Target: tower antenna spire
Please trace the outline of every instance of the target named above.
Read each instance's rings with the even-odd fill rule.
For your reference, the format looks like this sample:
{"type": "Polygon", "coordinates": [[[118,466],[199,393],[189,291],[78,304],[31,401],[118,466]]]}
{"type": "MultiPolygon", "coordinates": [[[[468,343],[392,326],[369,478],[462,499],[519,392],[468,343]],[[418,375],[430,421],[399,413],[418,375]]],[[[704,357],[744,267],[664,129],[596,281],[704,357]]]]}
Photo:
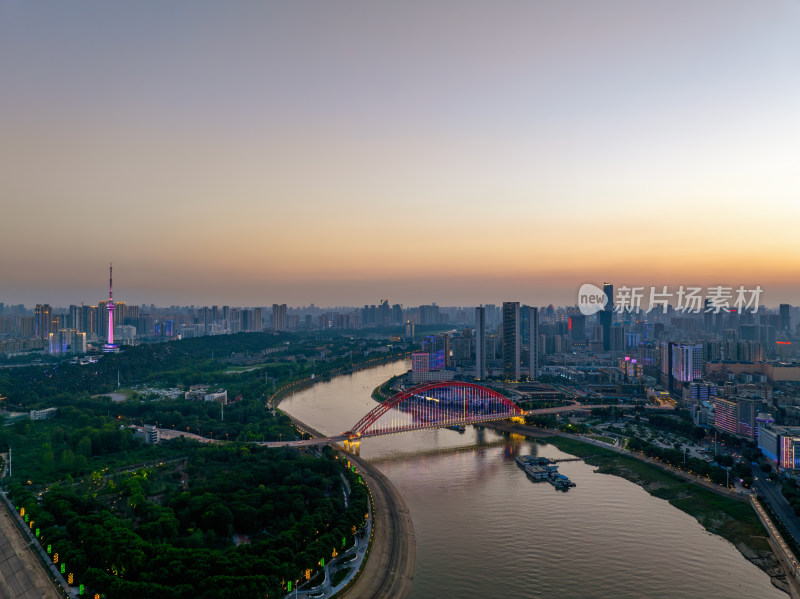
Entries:
{"type": "Polygon", "coordinates": [[[108,315],[108,331],[107,342],[103,347],[104,352],[117,352],[117,347],[114,343],[113,336],[114,319],[113,318],[114,309],[113,294],[113,285],[112,287],[113,279],[113,264],[109,262],[109,298],[107,303],[108,315]]]}

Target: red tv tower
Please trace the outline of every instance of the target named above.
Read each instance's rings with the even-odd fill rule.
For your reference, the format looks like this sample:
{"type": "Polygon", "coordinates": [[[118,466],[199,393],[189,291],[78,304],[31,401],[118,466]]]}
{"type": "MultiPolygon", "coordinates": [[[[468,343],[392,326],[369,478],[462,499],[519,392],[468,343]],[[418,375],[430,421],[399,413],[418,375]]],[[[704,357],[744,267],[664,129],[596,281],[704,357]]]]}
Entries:
{"type": "Polygon", "coordinates": [[[114,306],[113,299],[113,289],[112,282],[113,264],[110,263],[109,268],[109,298],[107,303],[108,313],[108,341],[103,347],[103,352],[114,352],[118,349],[113,340],[113,330],[114,326],[113,319],[114,306]]]}

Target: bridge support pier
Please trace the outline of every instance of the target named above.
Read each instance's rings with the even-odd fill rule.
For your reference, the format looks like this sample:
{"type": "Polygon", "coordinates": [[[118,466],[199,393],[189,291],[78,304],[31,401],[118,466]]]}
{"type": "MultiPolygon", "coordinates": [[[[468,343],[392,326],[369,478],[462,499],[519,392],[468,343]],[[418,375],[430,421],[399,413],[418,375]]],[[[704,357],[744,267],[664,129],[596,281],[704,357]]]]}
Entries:
{"type": "Polygon", "coordinates": [[[355,455],[360,455],[360,441],[352,441],[347,439],[342,443],[347,451],[352,453],[355,455]]]}

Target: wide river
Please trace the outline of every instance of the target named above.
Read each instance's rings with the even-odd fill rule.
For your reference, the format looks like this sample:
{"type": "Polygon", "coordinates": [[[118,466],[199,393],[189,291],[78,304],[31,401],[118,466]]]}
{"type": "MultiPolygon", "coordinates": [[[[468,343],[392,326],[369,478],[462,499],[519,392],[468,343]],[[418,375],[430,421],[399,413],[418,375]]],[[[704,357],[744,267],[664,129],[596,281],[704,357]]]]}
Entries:
{"type": "MultiPolygon", "coordinates": [[[[491,430],[468,427],[466,433],[442,429],[414,432],[363,440],[359,453],[381,469],[403,495],[413,518],[417,542],[417,564],[411,598],[475,597],[486,598],[697,598],[788,598],[772,586],[767,575],[744,558],[729,542],[706,532],[695,519],[620,477],[599,474],[582,462],[561,463],[560,470],[578,485],[564,494],[546,482],[532,483],[517,465],[513,457],[527,453],[555,458],[568,456],[552,446],[503,436],[491,430]]],[[[338,434],[349,429],[376,404],[369,395],[375,386],[407,369],[407,362],[396,362],[316,385],[281,402],[281,409],[325,433],[338,434]]]]}

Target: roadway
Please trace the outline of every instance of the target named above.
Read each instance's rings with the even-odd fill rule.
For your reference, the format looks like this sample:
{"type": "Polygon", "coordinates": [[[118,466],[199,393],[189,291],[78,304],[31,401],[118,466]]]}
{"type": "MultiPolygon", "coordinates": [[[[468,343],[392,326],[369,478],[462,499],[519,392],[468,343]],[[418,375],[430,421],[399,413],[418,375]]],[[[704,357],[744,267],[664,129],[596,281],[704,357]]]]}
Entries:
{"type": "Polygon", "coordinates": [[[350,599],[365,599],[382,598],[391,599],[408,597],[411,591],[416,562],[416,545],[414,529],[410,513],[401,494],[381,471],[358,456],[350,455],[349,460],[355,465],[367,484],[373,499],[374,536],[370,555],[362,572],[355,584],[341,596],[350,599]]]}
{"type": "Polygon", "coordinates": [[[13,517],[5,507],[0,507],[0,598],[9,599],[59,599],[61,595],[48,578],[33,551],[28,540],[23,538],[20,532],[12,519],[13,517]]]}
{"type": "Polygon", "coordinates": [[[759,468],[753,467],[753,486],[758,493],[769,505],[787,532],[793,539],[796,546],[800,547],[800,523],[792,508],[782,493],[780,485],[771,481],[766,480],[765,475],[759,468]]]}

